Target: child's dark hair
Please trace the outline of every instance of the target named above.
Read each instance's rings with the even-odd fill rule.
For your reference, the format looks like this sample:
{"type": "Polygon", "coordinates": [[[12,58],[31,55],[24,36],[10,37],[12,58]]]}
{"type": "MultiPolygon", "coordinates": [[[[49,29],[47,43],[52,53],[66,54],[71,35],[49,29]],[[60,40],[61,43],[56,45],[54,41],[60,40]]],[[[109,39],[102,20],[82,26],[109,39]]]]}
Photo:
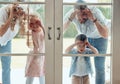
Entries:
{"type": "Polygon", "coordinates": [[[75,40],[78,40],[83,41],[83,42],[87,40],[87,36],[84,34],[79,34],[76,38],[75,40]]]}

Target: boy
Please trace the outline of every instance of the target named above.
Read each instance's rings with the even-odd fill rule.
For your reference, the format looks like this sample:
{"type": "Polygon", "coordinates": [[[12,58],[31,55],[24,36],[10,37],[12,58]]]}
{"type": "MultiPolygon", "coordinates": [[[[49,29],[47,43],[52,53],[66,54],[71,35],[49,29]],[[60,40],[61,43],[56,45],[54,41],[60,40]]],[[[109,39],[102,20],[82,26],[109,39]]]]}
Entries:
{"type": "MultiPolygon", "coordinates": [[[[89,60],[88,62],[89,57],[85,57],[81,56],[83,57],[78,56],[74,56],[73,58],[72,56],[72,60],[70,72],[70,76],[72,76],[72,84],[90,84],[89,77],[89,73],[92,73],[91,64],[89,60]]],[[[98,50],[90,44],[87,40],[87,39],[86,35],[82,34],[81,34],[77,36],[75,40],[75,43],[71,45],[67,48],[65,52],[67,53],[74,54],[98,54],[98,50]],[[76,47],[76,48],[73,47],[77,46],[76,47]]]]}

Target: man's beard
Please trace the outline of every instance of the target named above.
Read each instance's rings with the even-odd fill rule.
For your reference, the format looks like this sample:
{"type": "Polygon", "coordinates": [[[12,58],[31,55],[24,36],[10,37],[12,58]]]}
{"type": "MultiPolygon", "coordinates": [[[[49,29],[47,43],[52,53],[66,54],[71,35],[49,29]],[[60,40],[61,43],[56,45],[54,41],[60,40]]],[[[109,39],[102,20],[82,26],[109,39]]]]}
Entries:
{"type": "Polygon", "coordinates": [[[79,20],[81,24],[86,22],[88,19],[89,18],[84,18],[80,20],[79,20]]]}

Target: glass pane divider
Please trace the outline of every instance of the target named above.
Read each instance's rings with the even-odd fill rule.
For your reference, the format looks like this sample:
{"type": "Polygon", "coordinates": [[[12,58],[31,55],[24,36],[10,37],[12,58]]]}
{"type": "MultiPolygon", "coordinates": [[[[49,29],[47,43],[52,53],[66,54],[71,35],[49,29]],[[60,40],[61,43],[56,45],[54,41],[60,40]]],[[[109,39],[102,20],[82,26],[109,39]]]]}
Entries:
{"type": "Polygon", "coordinates": [[[81,5],[112,5],[112,3],[63,3],[63,5],[78,5],[76,4],[81,5]]]}
{"type": "Polygon", "coordinates": [[[112,56],[112,54],[63,54],[63,56],[99,56],[97,57],[102,56],[112,56]]]}
{"type": "MultiPolygon", "coordinates": [[[[46,4],[46,2],[17,2],[19,4],[46,4]]],[[[0,2],[0,4],[14,4],[15,2],[2,2],[4,1],[0,2]]]]}
{"type": "Polygon", "coordinates": [[[44,53],[39,53],[35,54],[23,53],[14,53],[10,54],[4,53],[5,54],[1,53],[0,52],[0,56],[22,56],[35,55],[40,55],[41,56],[46,54],[44,53]]]}

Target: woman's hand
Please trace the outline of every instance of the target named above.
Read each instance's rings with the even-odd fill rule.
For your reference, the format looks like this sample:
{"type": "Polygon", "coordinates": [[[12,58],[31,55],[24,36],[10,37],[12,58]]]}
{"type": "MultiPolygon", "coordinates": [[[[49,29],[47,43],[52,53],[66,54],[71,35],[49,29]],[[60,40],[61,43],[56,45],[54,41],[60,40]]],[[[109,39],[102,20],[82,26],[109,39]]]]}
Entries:
{"type": "Polygon", "coordinates": [[[17,9],[18,4],[12,4],[10,7],[10,17],[12,18],[16,16],[17,15],[15,9],[16,11],[16,7],[17,9]]]}

